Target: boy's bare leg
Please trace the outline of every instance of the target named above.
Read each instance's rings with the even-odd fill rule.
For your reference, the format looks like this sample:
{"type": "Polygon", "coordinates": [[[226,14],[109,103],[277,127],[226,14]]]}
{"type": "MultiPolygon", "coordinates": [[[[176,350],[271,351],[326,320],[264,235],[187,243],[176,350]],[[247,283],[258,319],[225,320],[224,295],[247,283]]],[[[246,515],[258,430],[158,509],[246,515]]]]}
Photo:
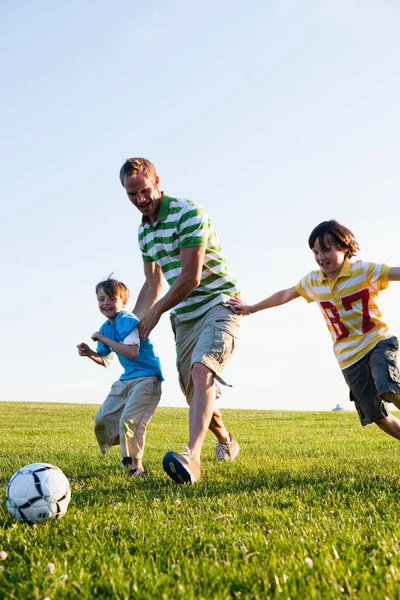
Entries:
{"type": "Polygon", "coordinates": [[[400,410],[400,395],[398,394],[388,392],[384,394],[384,398],[388,401],[394,404],[395,407],[400,410]]]}
{"type": "MultiPolygon", "coordinates": [[[[400,440],[400,420],[396,417],[390,414],[389,416],[376,423],[383,431],[395,438],[400,440]]],[[[385,393],[384,398],[388,401],[394,404],[396,408],[400,409],[400,395],[393,393],[385,393]]]]}
{"type": "Polygon", "coordinates": [[[399,440],[400,440],[400,420],[396,417],[392,415],[389,415],[376,423],[380,429],[381,429],[386,433],[399,440]]]}

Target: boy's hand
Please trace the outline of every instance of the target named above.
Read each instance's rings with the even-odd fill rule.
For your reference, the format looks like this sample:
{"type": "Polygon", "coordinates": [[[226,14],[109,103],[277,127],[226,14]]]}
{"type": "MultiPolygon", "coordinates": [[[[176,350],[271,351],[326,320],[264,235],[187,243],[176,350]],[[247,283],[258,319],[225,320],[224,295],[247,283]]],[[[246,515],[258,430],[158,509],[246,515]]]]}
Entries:
{"type": "Polygon", "coordinates": [[[92,340],[95,341],[103,342],[104,338],[104,336],[99,332],[95,332],[91,337],[92,340]]]}
{"type": "Polygon", "coordinates": [[[84,356],[89,357],[93,354],[93,350],[91,350],[89,346],[85,343],[81,343],[77,345],[79,356],[84,356]]]}
{"type": "Polygon", "coordinates": [[[234,298],[229,299],[227,303],[231,306],[236,314],[245,316],[248,315],[252,314],[253,310],[253,309],[252,305],[250,305],[244,304],[242,300],[238,297],[234,297],[234,298]]]}

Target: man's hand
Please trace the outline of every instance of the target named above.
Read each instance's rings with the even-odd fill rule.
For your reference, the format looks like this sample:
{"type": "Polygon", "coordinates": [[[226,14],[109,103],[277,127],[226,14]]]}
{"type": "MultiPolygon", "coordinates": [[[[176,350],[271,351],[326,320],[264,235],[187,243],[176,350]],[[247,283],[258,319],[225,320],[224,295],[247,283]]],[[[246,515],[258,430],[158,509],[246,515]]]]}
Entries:
{"type": "Polygon", "coordinates": [[[252,314],[254,312],[253,307],[252,305],[248,305],[244,304],[242,300],[238,297],[234,297],[234,298],[229,299],[227,303],[231,306],[236,314],[245,316],[248,315],[252,314]]]}
{"type": "Polygon", "coordinates": [[[94,353],[86,343],[81,343],[77,345],[79,356],[88,357],[89,357],[94,353]]]}
{"type": "Polygon", "coordinates": [[[138,325],[139,336],[141,340],[147,340],[151,332],[157,324],[161,318],[161,314],[155,306],[146,312],[143,317],[140,321],[138,325]]]}

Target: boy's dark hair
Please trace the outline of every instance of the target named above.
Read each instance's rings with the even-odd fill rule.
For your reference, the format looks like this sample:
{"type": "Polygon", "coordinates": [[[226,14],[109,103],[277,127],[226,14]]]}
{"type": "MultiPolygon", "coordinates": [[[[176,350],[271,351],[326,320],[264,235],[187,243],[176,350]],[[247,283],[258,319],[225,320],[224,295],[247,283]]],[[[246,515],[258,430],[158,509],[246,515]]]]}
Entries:
{"type": "Polygon", "coordinates": [[[134,178],[142,172],[148,179],[153,181],[157,175],[157,172],[152,162],[145,158],[139,157],[137,158],[128,158],[122,166],[120,170],[120,182],[124,187],[124,177],[134,178]]]}
{"type": "Polygon", "coordinates": [[[308,242],[310,249],[312,250],[315,244],[317,239],[322,250],[327,250],[333,242],[337,248],[345,253],[346,258],[351,258],[359,251],[359,246],[352,231],[347,228],[336,220],[329,220],[321,223],[314,228],[309,237],[308,242]]]}
{"type": "Polygon", "coordinates": [[[129,290],[124,283],[112,278],[108,277],[107,279],[98,283],[95,288],[96,295],[98,296],[99,292],[101,289],[109,296],[113,298],[120,297],[126,303],[130,295],[129,290]]]}

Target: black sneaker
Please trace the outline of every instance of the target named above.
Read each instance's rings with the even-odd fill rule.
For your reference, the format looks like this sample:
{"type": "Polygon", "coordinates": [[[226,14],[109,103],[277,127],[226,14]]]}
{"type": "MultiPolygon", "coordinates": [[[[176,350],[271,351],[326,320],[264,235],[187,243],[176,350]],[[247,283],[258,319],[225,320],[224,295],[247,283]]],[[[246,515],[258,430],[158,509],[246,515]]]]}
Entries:
{"type": "Polygon", "coordinates": [[[132,458],[127,456],[128,457],[123,457],[119,466],[120,466],[121,469],[124,469],[128,467],[130,468],[132,465],[132,458]]]}

